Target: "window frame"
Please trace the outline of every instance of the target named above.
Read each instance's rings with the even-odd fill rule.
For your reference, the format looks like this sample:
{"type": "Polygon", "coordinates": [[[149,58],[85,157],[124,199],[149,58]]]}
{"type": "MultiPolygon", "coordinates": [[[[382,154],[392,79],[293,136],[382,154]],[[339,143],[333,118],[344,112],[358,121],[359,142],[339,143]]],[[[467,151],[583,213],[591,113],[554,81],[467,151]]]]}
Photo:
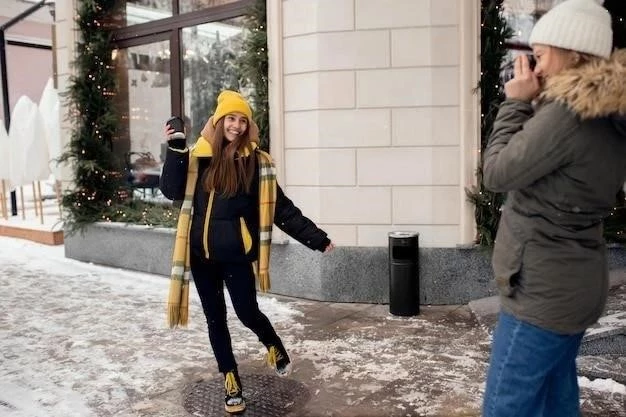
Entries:
{"type": "Polygon", "coordinates": [[[170,62],[171,104],[172,114],[182,115],[184,107],[183,96],[184,89],[182,53],[182,30],[188,27],[245,16],[253,4],[255,0],[241,0],[196,11],[179,14],[179,0],[173,0],[173,16],[158,20],[124,27],[112,30],[112,36],[111,41],[113,48],[120,49],[162,41],[170,39],[170,62]]]}

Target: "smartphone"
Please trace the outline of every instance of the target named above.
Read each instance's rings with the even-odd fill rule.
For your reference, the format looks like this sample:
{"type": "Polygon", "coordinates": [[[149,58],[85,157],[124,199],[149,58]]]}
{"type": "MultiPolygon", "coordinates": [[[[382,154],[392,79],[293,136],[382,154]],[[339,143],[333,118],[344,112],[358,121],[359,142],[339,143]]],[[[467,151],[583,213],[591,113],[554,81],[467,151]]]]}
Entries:
{"type": "Polygon", "coordinates": [[[533,71],[534,71],[536,64],[536,60],[533,54],[526,54],[528,61],[530,70],[533,71]]]}
{"type": "MultiPolygon", "coordinates": [[[[503,67],[501,78],[503,83],[506,83],[514,77],[514,68],[515,60],[511,60],[507,65],[503,67]]],[[[536,64],[536,60],[533,54],[525,54],[527,58],[529,65],[530,71],[534,71],[536,64]]]]}
{"type": "Polygon", "coordinates": [[[172,117],[166,121],[166,125],[168,125],[176,132],[184,133],[184,122],[181,117],[176,116],[172,117]]]}

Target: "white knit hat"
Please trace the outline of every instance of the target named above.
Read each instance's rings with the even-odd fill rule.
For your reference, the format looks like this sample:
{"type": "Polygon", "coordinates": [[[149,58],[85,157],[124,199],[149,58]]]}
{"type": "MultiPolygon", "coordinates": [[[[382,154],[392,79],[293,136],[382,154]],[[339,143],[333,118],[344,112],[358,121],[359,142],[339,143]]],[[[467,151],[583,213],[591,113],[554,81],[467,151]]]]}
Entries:
{"type": "Polygon", "coordinates": [[[554,7],[541,17],[532,30],[529,40],[530,45],[537,44],[542,44],[589,54],[605,58],[611,57],[613,37],[610,13],[602,6],[605,0],[567,0],[554,7]]]}

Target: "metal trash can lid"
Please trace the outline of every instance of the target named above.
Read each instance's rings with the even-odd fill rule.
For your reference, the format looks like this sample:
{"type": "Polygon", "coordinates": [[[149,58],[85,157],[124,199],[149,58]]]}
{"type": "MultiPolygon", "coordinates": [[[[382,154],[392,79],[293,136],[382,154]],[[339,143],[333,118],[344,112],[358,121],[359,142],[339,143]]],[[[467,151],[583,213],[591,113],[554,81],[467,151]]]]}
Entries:
{"type": "Polygon", "coordinates": [[[420,234],[416,232],[404,231],[394,231],[388,233],[388,236],[394,238],[411,238],[419,235],[420,234]]]}

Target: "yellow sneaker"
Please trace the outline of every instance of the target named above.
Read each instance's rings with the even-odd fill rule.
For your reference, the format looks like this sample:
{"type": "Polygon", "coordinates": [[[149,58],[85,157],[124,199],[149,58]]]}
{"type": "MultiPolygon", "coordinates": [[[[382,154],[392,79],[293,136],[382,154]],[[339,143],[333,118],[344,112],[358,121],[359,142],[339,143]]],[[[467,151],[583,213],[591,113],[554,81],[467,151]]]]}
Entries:
{"type": "Polygon", "coordinates": [[[292,366],[291,361],[287,353],[284,349],[280,349],[274,345],[270,345],[266,357],[266,362],[269,367],[275,370],[276,374],[281,377],[285,377],[289,375],[292,370],[292,366]]]}
{"type": "Polygon", "coordinates": [[[242,387],[237,370],[235,369],[224,374],[225,376],[225,384],[224,382],[225,390],[225,410],[229,413],[240,413],[245,410],[246,406],[242,393],[242,387]]]}

